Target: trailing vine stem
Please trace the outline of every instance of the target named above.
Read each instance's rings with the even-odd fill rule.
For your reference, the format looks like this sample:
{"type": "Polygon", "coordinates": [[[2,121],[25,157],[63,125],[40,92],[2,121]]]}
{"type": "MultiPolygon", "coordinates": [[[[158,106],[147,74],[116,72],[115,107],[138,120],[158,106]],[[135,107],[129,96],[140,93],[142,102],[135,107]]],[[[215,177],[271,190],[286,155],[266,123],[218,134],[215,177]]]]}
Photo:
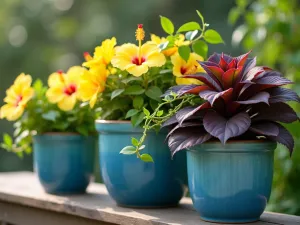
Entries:
{"type": "Polygon", "coordinates": [[[152,114],[151,115],[149,111],[148,110],[144,108],[145,118],[145,120],[143,128],[144,129],[142,137],[138,140],[134,138],[133,138],[132,142],[133,146],[128,146],[123,149],[120,153],[127,154],[136,154],[138,158],[146,162],[153,162],[153,161],[152,157],[148,154],[143,154],[139,153],[146,147],[143,144],[147,136],[148,132],[149,131],[156,128],[160,128],[163,123],[165,122],[177,113],[186,103],[190,103],[191,101],[194,97],[193,95],[189,95],[179,96],[173,93],[171,95],[164,98],[162,104],[161,102],[152,114]],[[163,107],[167,105],[170,105],[176,101],[180,101],[174,108],[170,108],[167,114],[163,115],[164,114],[162,108],[163,107]]]}

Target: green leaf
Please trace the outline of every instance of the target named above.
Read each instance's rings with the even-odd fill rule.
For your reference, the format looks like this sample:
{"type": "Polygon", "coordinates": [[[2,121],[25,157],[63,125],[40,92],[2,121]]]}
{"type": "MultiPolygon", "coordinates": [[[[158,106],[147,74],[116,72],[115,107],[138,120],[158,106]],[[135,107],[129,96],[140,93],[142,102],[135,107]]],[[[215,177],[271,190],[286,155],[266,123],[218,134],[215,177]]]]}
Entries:
{"type": "Polygon", "coordinates": [[[135,115],[131,117],[131,121],[133,126],[136,127],[141,124],[144,119],[145,115],[144,112],[142,112],[140,113],[135,115]]]}
{"type": "Polygon", "coordinates": [[[52,110],[42,115],[42,117],[43,119],[55,122],[57,118],[58,116],[59,118],[59,112],[52,110]]]}
{"type": "Polygon", "coordinates": [[[190,56],[190,47],[188,46],[180,46],[178,49],[179,54],[181,57],[183,59],[187,62],[190,56]]]}
{"type": "Polygon", "coordinates": [[[142,81],[142,78],[140,77],[135,77],[133,76],[122,80],[121,81],[125,84],[129,83],[133,81],[142,81]]]}
{"type": "Polygon", "coordinates": [[[142,150],[147,146],[143,145],[139,147],[139,150],[142,150]]]}
{"type": "Polygon", "coordinates": [[[162,110],[161,110],[157,112],[157,116],[159,117],[163,115],[164,111],[162,110]]]}
{"type": "Polygon", "coordinates": [[[205,42],[206,40],[208,43],[215,44],[224,43],[223,39],[222,38],[218,32],[214,30],[210,29],[206,31],[204,35],[205,42]]]}
{"type": "Polygon", "coordinates": [[[123,89],[117,89],[113,91],[111,95],[111,100],[123,93],[125,90],[123,89]]]}
{"type": "Polygon", "coordinates": [[[78,126],[76,127],[76,131],[80,134],[84,136],[88,136],[89,135],[89,131],[87,126],[81,125],[83,126],[78,126]]]}
{"type": "Polygon", "coordinates": [[[148,154],[142,154],[140,157],[141,160],[145,162],[154,162],[152,157],[148,154]]]}
{"type": "Polygon", "coordinates": [[[160,88],[156,86],[151,86],[150,88],[146,90],[145,94],[150,98],[159,102],[161,102],[161,95],[163,94],[160,88]]]}
{"type": "Polygon", "coordinates": [[[208,45],[203,41],[201,40],[199,40],[195,42],[192,46],[193,51],[204,58],[208,57],[207,56],[208,49],[208,45]]]}
{"type": "Polygon", "coordinates": [[[162,27],[166,33],[171,35],[172,34],[174,33],[174,26],[171,20],[166,17],[162,16],[160,16],[161,24],[162,27]]]}
{"type": "Polygon", "coordinates": [[[188,40],[190,40],[190,41],[194,39],[198,33],[198,30],[193,30],[195,31],[190,31],[185,34],[185,38],[188,40]]]}
{"type": "Polygon", "coordinates": [[[141,86],[137,85],[134,85],[127,87],[123,93],[123,94],[128,95],[139,95],[144,93],[145,92],[145,88],[144,90],[141,86]]]}
{"type": "Polygon", "coordinates": [[[123,148],[120,152],[120,154],[131,155],[136,153],[136,148],[132,146],[127,146],[123,148]]]}
{"type": "Polygon", "coordinates": [[[132,137],[131,141],[134,146],[138,146],[139,144],[139,142],[136,138],[132,137]]]}
{"type": "Polygon", "coordinates": [[[150,112],[145,108],[143,108],[143,111],[146,116],[150,116],[150,112]]]}
{"type": "Polygon", "coordinates": [[[177,31],[177,33],[189,31],[199,30],[201,29],[200,25],[196,22],[190,22],[183,24],[177,31]]]}
{"type": "Polygon", "coordinates": [[[130,109],[127,113],[125,119],[126,117],[126,119],[131,117],[135,115],[140,112],[139,110],[135,109],[130,109]]]}
{"type": "Polygon", "coordinates": [[[158,106],[159,103],[156,101],[151,99],[150,102],[151,109],[154,111],[158,106]]]}
{"type": "Polygon", "coordinates": [[[228,20],[228,22],[232,25],[236,24],[236,23],[238,19],[241,15],[242,12],[241,12],[240,8],[236,7],[237,8],[232,8],[229,13],[228,20]]]}
{"type": "Polygon", "coordinates": [[[3,140],[5,145],[7,145],[10,149],[12,147],[13,143],[13,141],[10,135],[6,133],[3,135],[3,140]]]}
{"type": "Polygon", "coordinates": [[[144,103],[144,101],[143,97],[139,96],[136,96],[133,100],[133,105],[135,109],[141,109],[144,103]]]}
{"type": "Polygon", "coordinates": [[[34,90],[38,93],[42,91],[43,87],[43,82],[39,79],[38,79],[34,82],[33,86],[34,90]]]}

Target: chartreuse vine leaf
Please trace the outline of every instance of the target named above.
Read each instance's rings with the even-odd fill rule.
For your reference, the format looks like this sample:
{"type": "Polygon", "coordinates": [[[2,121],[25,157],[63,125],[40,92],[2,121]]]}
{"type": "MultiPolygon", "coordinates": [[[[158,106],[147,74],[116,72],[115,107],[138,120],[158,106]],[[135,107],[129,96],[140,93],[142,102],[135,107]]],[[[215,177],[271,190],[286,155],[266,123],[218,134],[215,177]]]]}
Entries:
{"type": "Polygon", "coordinates": [[[207,56],[208,49],[208,45],[203,41],[201,40],[199,40],[195,42],[192,46],[193,51],[204,58],[208,57],[207,56]]]}
{"type": "Polygon", "coordinates": [[[126,119],[131,117],[139,113],[140,111],[136,109],[130,109],[127,113],[125,117],[126,119]]]}
{"type": "Polygon", "coordinates": [[[144,90],[141,86],[137,85],[134,85],[127,87],[123,93],[123,94],[128,95],[139,95],[144,93],[145,92],[145,88],[144,90]]]}
{"type": "Polygon", "coordinates": [[[172,34],[174,33],[174,26],[171,20],[166,17],[162,16],[160,16],[161,21],[161,25],[165,32],[171,35],[172,34]]]}
{"type": "Polygon", "coordinates": [[[178,49],[179,54],[183,60],[184,59],[185,61],[189,61],[188,60],[190,56],[190,51],[191,53],[190,48],[189,46],[180,46],[178,49]]]}
{"type": "Polygon", "coordinates": [[[196,10],[197,13],[203,24],[204,24],[204,18],[200,12],[201,11],[196,10]]]}
{"type": "Polygon", "coordinates": [[[198,33],[198,30],[193,30],[195,31],[190,31],[185,34],[185,38],[188,40],[190,40],[190,41],[194,39],[198,33]]]}
{"type": "Polygon", "coordinates": [[[156,86],[151,86],[150,88],[146,90],[145,94],[150,98],[159,102],[161,102],[161,95],[163,94],[160,88],[156,86]]]}
{"type": "Polygon", "coordinates": [[[131,155],[136,153],[136,148],[132,146],[127,146],[123,148],[120,152],[120,154],[131,155]]]}
{"type": "Polygon", "coordinates": [[[13,142],[13,141],[10,135],[6,133],[3,135],[3,140],[5,145],[10,148],[12,148],[13,142]]]}
{"type": "Polygon", "coordinates": [[[134,146],[138,146],[139,142],[136,138],[132,137],[131,141],[133,145],[134,146]]]}
{"type": "Polygon", "coordinates": [[[117,89],[113,91],[111,95],[111,100],[123,93],[125,90],[126,89],[117,89]]]}
{"type": "Polygon", "coordinates": [[[216,31],[212,29],[207,30],[204,34],[204,37],[205,41],[206,41],[211,44],[215,44],[224,43],[224,42],[220,34],[216,31]]]}
{"type": "Polygon", "coordinates": [[[135,109],[141,109],[144,103],[144,101],[143,97],[139,96],[136,96],[133,100],[133,105],[135,109]]]}
{"type": "Polygon", "coordinates": [[[142,154],[140,157],[141,160],[145,162],[154,162],[152,157],[148,154],[142,154]]]}
{"type": "Polygon", "coordinates": [[[190,22],[183,24],[177,31],[177,33],[190,31],[199,30],[201,29],[200,25],[196,22],[190,22]]]}
{"type": "Polygon", "coordinates": [[[143,111],[146,116],[150,116],[150,112],[145,108],[143,108],[143,111]]]}

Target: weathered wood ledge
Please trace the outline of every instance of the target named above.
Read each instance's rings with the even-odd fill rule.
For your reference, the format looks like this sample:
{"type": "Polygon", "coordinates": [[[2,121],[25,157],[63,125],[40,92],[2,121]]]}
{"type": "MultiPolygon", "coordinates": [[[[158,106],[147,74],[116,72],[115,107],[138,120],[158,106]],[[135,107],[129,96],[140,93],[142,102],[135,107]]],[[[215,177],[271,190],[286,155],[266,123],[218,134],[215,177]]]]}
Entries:
{"type": "MultiPolygon", "coordinates": [[[[193,209],[191,200],[187,198],[183,199],[179,207],[166,209],[131,209],[118,207],[112,199],[108,195],[104,185],[92,183],[88,189],[88,193],[84,195],[60,196],[51,195],[44,192],[34,174],[30,172],[22,172],[18,173],[0,173],[0,222],[18,225],[59,225],[57,224],[71,225],[93,225],[100,224],[107,225],[111,224],[130,225],[190,225],[214,225],[211,223],[201,221],[197,212],[193,209]]],[[[273,213],[265,212],[260,221],[250,224],[257,225],[300,225],[300,217],[273,213]]]]}

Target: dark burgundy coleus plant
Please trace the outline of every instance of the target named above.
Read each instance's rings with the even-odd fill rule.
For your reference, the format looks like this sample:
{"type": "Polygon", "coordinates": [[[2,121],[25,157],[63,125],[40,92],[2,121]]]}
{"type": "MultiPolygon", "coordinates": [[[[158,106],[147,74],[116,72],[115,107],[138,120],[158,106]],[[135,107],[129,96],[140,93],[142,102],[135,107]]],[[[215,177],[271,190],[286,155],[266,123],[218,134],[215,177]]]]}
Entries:
{"type": "Polygon", "coordinates": [[[171,130],[168,135],[168,144],[173,155],[180,150],[194,146],[215,139],[219,139],[224,145],[229,139],[250,140],[254,140],[262,136],[268,140],[275,141],[284,145],[292,152],[294,147],[294,141],[292,136],[287,129],[283,127],[280,123],[291,123],[299,119],[296,113],[286,102],[291,101],[300,102],[300,98],[294,91],[280,87],[292,83],[289,79],[284,78],[282,74],[267,67],[261,66],[256,66],[256,58],[248,58],[249,53],[236,57],[231,57],[225,54],[214,54],[205,62],[199,62],[206,72],[193,75],[186,75],[185,78],[194,78],[202,82],[202,85],[185,85],[175,86],[169,89],[165,95],[169,95],[172,91],[180,96],[187,94],[199,95],[205,101],[202,105],[186,107],[180,110],[163,125],[165,127],[170,127],[171,130]]]}

